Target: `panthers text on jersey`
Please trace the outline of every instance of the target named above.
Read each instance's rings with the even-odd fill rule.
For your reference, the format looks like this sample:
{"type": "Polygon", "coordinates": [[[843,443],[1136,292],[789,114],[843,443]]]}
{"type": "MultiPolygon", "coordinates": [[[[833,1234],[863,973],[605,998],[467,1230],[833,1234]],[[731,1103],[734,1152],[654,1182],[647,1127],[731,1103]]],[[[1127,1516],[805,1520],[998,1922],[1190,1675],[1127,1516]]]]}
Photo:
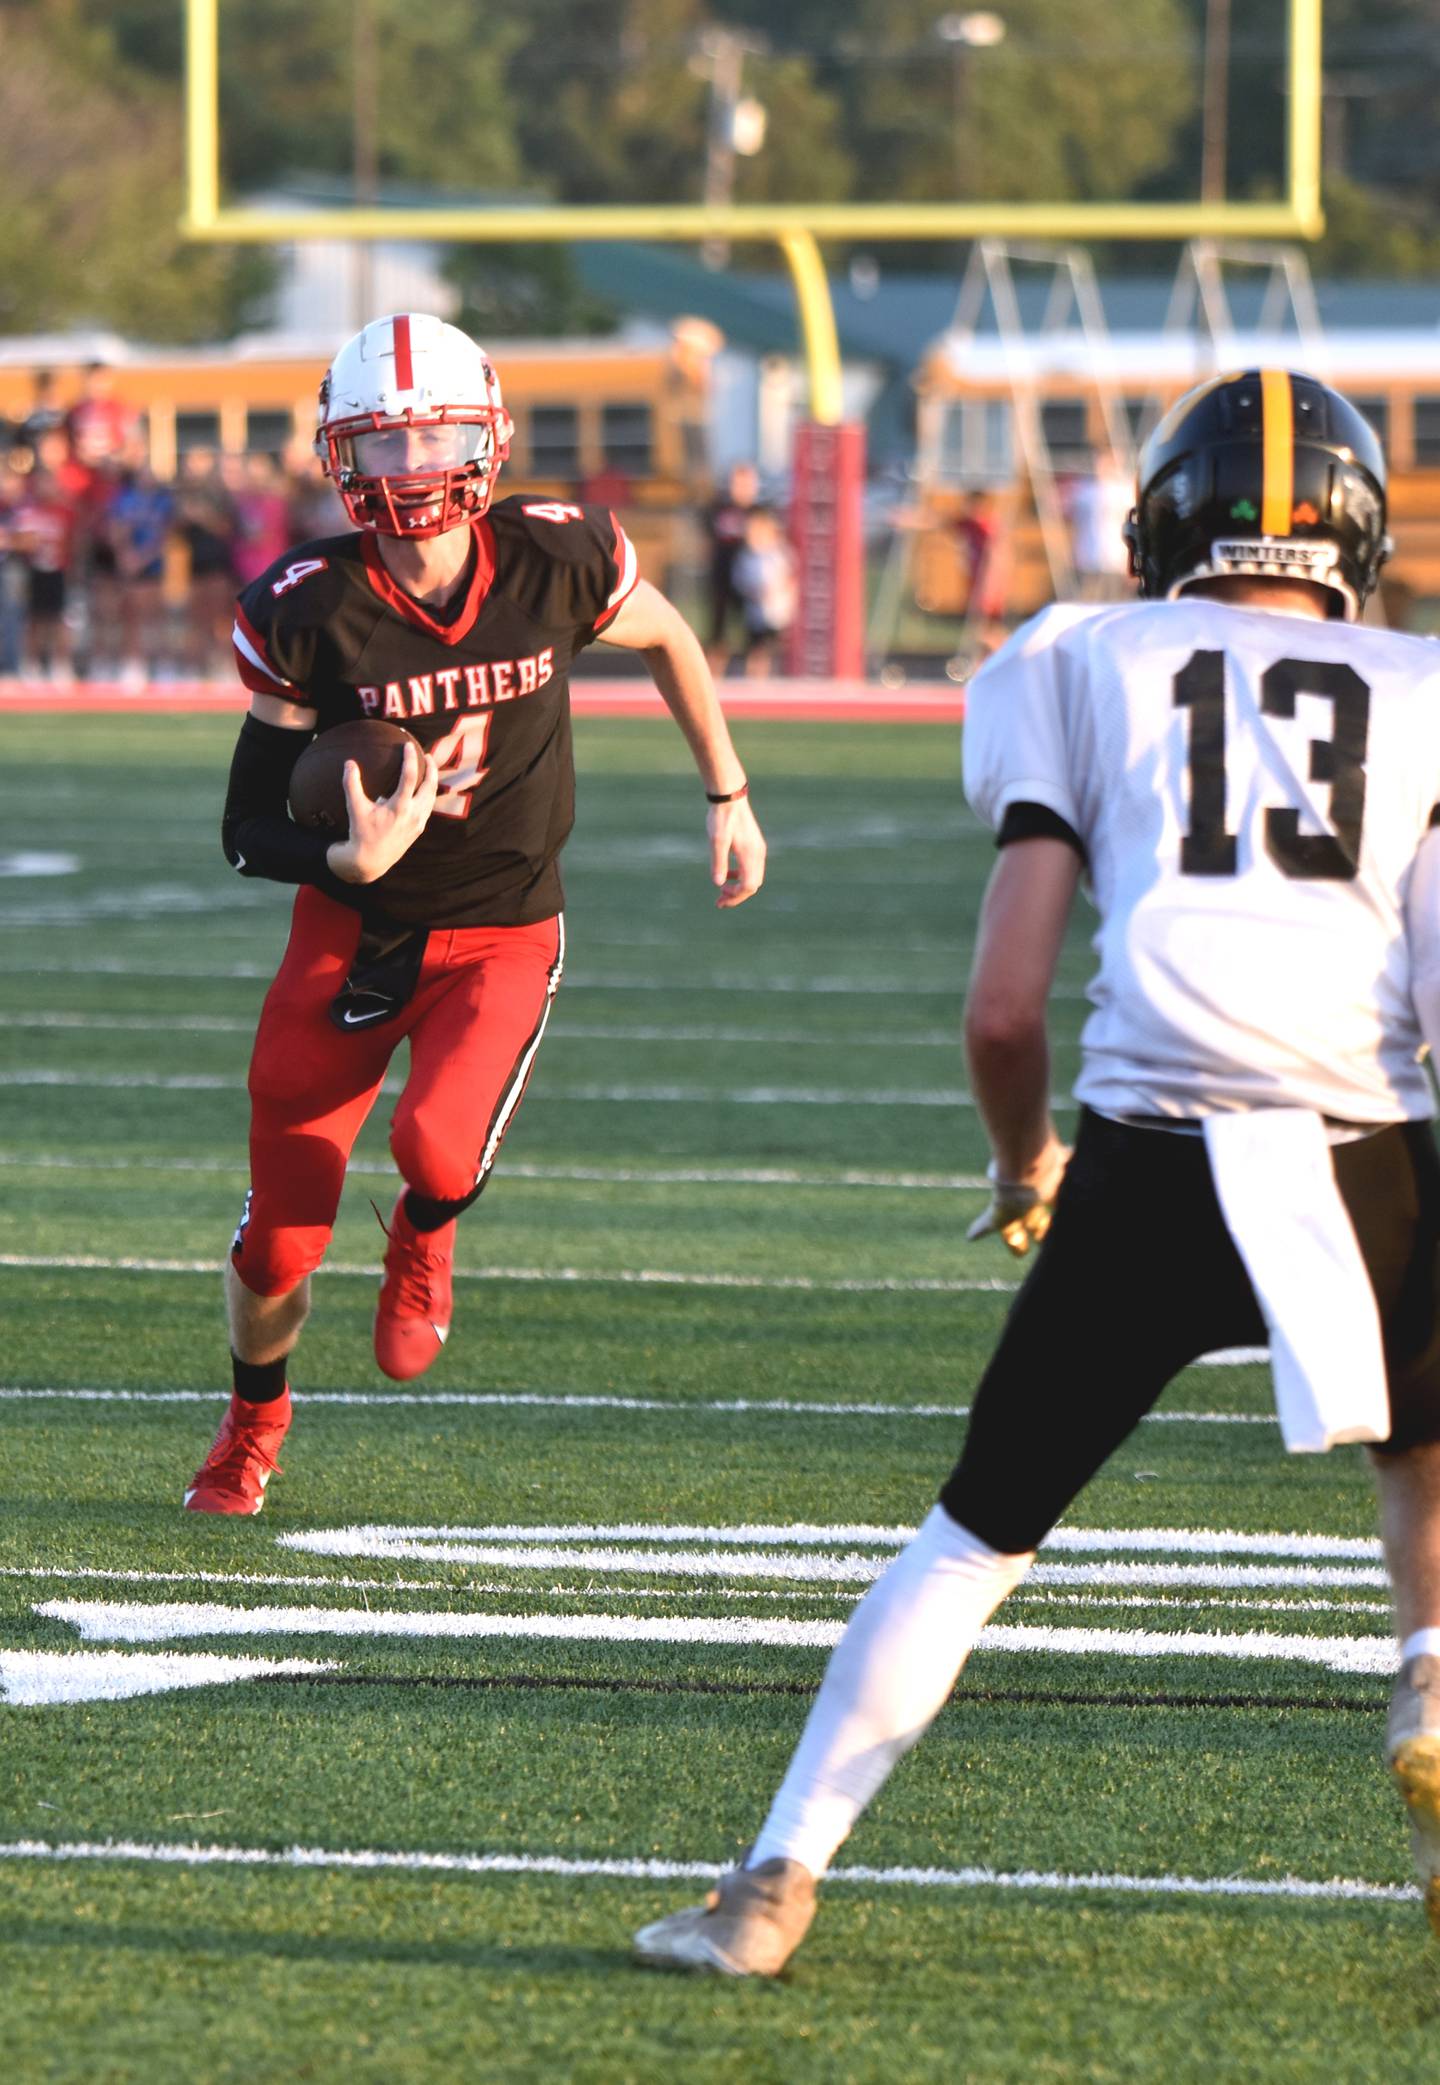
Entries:
{"type": "Polygon", "coordinates": [[[1108,608],[1051,607],[1031,621],[981,670],[969,688],[963,752],[968,799],[1001,836],[1011,806],[1037,805],[1069,827],[1083,847],[1099,922],[1077,1098],[1101,1112],[1186,1118],[1262,1106],[1300,1106],[1357,1125],[1433,1114],[1411,987],[1415,936],[1433,945],[1440,923],[1406,917],[1415,861],[1440,802],[1440,647],[1406,635],[1193,597],[1108,608]]]}
{"type": "Polygon", "coordinates": [[[237,666],[247,687],[315,710],[318,731],[368,716],[402,723],[438,761],[441,779],[434,814],[411,850],[364,894],[393,921],[431,927],[528,924],[556,915],[563,905],[557,858],[574,818],[574,781],[567,671],[577,653],[608,626],[638,580],[635,551],[608,510],[517,496],[499,503],[473,525],[471,562],[457,598],[435,614],[404,592],[389,574],[373,534],[365,531],[299,545],[248,586],[239,598],[234,637],[237,666]]]}

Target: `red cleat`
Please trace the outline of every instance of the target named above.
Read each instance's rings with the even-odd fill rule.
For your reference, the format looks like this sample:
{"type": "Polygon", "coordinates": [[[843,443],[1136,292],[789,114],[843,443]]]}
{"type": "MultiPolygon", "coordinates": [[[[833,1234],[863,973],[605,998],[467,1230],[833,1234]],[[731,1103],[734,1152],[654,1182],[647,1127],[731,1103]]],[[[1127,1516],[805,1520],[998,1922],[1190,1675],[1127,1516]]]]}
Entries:
{"type": "Polygon", "coordinates": [[[456,1228],[454,1220],[431,1232],[417,1232],[405,1213],[405,1190],[401,1190],[387,1231],[388,1243],[384,1259],[385,1275],[378,1299],[374,1337],[375,1356],[380,1369],[393,1380],[406,1381],[422,1375],[439,1355],[448,1336],[452,1312],[452,1267],[456,1228]]]}
{"type": "Polygon", "coordinates": [[[234,1395],[207,1457],[184,1494],[184,1508],[199,1512],[252,1516],[262,1511],[268,1479],[280,1469],[275,1457],[291,1423],[291,1401],[288,1386],[280,1397],[262,1406],[247,1404],[234,1395]]]}

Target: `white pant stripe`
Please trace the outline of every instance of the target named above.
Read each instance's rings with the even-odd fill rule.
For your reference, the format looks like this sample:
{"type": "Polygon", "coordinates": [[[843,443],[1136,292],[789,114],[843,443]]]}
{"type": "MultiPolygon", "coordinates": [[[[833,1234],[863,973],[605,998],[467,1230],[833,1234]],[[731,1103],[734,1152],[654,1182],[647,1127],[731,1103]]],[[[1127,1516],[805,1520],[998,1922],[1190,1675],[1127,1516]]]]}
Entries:
{"type": "Polygon", "coordinates": [[[558,943],[556,956],[549,973],[545,1003],[538,1027],[518,1066],[517,1071],[496,1115],[476,1175],[477,1187],[485,1180],[493,1164],[510,1119],[518,1106],[546,1028],[556,993],[563,974],[565,955],[565,936],[564,917],[561,913],[557,918],[558,943]]]}

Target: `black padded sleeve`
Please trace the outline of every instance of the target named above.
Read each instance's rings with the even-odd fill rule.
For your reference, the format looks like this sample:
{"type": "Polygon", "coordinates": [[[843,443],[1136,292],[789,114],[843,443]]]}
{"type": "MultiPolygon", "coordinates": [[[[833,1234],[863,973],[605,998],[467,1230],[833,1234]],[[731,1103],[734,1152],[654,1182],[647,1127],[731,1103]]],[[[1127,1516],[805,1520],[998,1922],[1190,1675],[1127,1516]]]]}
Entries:
{"type": "Polygon", "coordinates": [[[1018,841],[1039,837],[1060,839],[1072,847],[1083,862],[1087,861],[1087,852],[1083,841],[1068,821],[1048,807],[1034,802],[1018,801],[1007,806],[996,839],[996,848],[1002,848],[1018,841]]]}
{"type": "Polygon", "coordinates": [[[288,791],[291,772],[311,738],[304,732],[271,725],[248,714],[242,725],[232,761],[221,829],[222,847],[228,862],[243,875],[261,877],[284,883],[313,885],[354,908],[358,901],[358,887],[344,882],[329,869],[326,858],[330,841],[324,834],[300,828],[288,815],[288,791]]]}

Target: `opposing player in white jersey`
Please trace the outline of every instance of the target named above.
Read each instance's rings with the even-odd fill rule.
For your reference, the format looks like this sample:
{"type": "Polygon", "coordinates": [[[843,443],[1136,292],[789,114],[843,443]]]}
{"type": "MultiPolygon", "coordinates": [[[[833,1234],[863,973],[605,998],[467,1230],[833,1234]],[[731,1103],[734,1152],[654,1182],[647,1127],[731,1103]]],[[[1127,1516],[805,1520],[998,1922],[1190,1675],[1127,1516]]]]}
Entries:
{"type": "Polygon", "coordinates": [[[965,735],[966,791],[1002,850],[983,905],[965,1020],[971,1082],[992,1146],[992,1203],[970,1236],[998,1235],[1019,1256],[1044,1239],[976,1394],[962,1457],[916,1538],[860,1604],[833,1656],[783,1785],[748,1856],[702,1907],[665,1917],[636,1935],[642,1962],[739,1974],[776,1975],[809,1927],[817,1881],[870,1797],[944,1704],[969,1650],[1052,1526],[1182,1367],[1209,1349],[1269,1341],[1283,1435],[1292,1450],[1372,1442],[1401,1655],[1387,1738],[1435,1931],[1440,1935],[1440,1177],[1422,1049],[1440,1041],[1440,646],[1356,624],[1387,552],[1384,461],[1372,429],[1346,400],[1310,378],[1270,369],[1215,380],[1180,401],[1146,444],[1128,536],[1143,601],[1119,607],[1049,609],[1020,630],[971,684],[965,735]],[[1081,878],[1099,915],[1073,1155],[1052,1123],[1045,1006],[1081,878]]]}

